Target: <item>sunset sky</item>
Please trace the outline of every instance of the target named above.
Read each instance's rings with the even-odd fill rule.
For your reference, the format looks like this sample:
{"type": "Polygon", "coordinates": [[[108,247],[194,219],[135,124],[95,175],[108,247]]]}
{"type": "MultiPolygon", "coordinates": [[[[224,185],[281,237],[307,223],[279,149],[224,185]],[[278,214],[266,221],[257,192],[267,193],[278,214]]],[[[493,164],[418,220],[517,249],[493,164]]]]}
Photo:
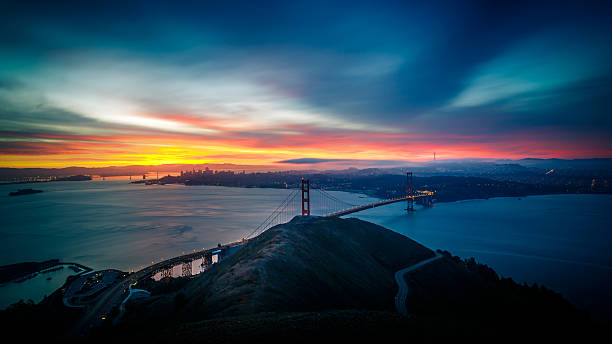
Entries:
{"type": "Polygon", "coordinates": [[[385,163],[431,160],[435,151],[438,159],[485,158],[577,158],[612,157],[612,34],[611,5],[554,2],[436,1],[402,2],[270,1],[171,2],[139,1],[9,1],[0,6],[0,167],[49,167],[184,163],[225,163],[298,166],[287,162],[314,162],[339,159],[385,163]]]}

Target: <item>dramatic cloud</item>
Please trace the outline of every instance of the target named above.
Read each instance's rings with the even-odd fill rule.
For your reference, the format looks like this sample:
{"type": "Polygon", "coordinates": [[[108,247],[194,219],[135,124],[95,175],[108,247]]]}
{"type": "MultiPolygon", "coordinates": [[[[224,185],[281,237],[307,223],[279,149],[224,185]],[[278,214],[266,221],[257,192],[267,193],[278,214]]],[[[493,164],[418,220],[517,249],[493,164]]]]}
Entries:
{"type": "Polygon", "coordinates": [[[180,3],[166,2],[76,2],[9,3],[0,16],[0,63],[0,166],[46,166],[224,162],[258,164],[293,164],[300,166],[329,162],[381,164],[430,159],[435,151],[439,158],[605,157],[612,156],[612,126],[609,120],[612,83],[612,43],[609,4],[557,3],[441,2],[434,5],[355,2],[180,3]]]}

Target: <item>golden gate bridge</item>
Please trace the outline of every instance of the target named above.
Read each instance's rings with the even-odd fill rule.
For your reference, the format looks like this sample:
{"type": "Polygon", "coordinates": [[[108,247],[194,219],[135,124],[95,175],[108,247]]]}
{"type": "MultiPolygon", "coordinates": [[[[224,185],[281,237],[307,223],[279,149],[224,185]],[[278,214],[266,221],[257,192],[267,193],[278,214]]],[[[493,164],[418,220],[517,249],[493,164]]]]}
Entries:
{"type": "Polygon", "coordinates": [[[311,205],[314,205],[315,212],[328,217],[339,217],[360,211],[398,202],[406,202],[406,211],[414,211],[414,202],[419,201],[426,207],[431,206],[433,191],[414,190],[412,180],[412,172],[407,172],[406,192],[403,196],[361,205],[356,205],[342,200],[322,188],[315,188],[311,189],[309,180],[302,179],[301,188],[292,191],[270,215],[264,221],[241,240],[209,249],[204,249],[158,262],[129,274],[129,278],[124,279],[110,287],[99,297],[97,302],[89,306],[81,321],[73,328],[72,333],[79,333],[85,325],[99,323],[113,308],[121,303],[123,292],[139,280],[159,274],[160,278],[172,278],[174,266],[181,266],[181,276],[188,277],[193,275],[193,262],[201,259],[200,272],[207,270],[215,263],[215,256],[218,262],[222,257],[230,255],[258,234],[276,225],[288,222],[297,215],[307,216],[311,215],[311,205]]]}
{"type": "Polygon", "coordinates": [[[288,222],[296,215],[308,216],[311,215],[311,206],[314,205],[313,212],[325,217],[336,217],[343,216],[365,210],[399,202],[406,202],[406,211],[414,211],[414,203],[419,202],[428,208],[433,200],[434,192],[425,190],[415,190],[413,184],[413,179],[412,172],[407,172],[406,177],[406,191],[403,196],[360,205],[350,203],[332,195],[330,192],[322,188],[311,188],[309,180],[301,178],[301,188],[293,190],[281,203],[261,224],[247,234],[243,237],[248,240],[276,225],[288,222]]]}
{"type": "Polygon", "coordinates": [[[297,215],[310,216],[311,212],[326,217],[338,217],[377,207],[399,202],[406,202],[406,210],[410,212],[414,211],[414,204],[419,202],[428,208],[432,203],[434,192],[425,190],[415,190],[413,186],[412,172],[407,172],[406,179],[406,190],[403,196],[360,205],[354,204],[340,199],[323,188],[311,188],[309,180],[301,179],[301,188],[292,190],[289,194],[271,214],[257,227],[244,235],[241,241],[237,241],[209,249],[203,249],[155,263],[137,272],[136,276],[154,275],[159,272],[161,278],[172,277],[172,268],[181,264],[182,276],[192,276],[192,261],[202,259],[202,266],[207,270],[213,263],[213,256],[217,254],[221,257],[229,254],[246,243],[251,239],[274,226],[288,222],[297,215]]]}

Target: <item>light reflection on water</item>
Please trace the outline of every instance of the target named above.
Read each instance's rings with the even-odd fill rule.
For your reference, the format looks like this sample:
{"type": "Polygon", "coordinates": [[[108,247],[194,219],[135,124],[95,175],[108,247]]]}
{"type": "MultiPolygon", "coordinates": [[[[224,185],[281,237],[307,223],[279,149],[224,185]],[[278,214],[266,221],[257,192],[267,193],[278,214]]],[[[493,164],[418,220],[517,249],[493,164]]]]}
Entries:
{"type": "MultiPolygon", "coordinates": [[[[45,191],[39,194],[15,197],[6,196],[9,192],[26,186],[21,185],[0,185],[0,205],[2,212],[0,219],[0,233],[4,241],[4,249],[0,261],[0,265],[29,261],[38,261],[56,258],[66,261],[74,261],[96,269],[115,268],[127,271],[135,270],[166,258],[174,257],[193,250],[215,247],[219,243],[227,243],[239,240],[263,221],[291,191],[283,189],[233,188],[209,186],[155,185],[131,184],[126,180],[96,180],[80,182],[59,182],[32,184],[27,186],[45,191]]],[[[363,200],[356,194],[333,192],[337,196],[356,203],[363,200]]]]}

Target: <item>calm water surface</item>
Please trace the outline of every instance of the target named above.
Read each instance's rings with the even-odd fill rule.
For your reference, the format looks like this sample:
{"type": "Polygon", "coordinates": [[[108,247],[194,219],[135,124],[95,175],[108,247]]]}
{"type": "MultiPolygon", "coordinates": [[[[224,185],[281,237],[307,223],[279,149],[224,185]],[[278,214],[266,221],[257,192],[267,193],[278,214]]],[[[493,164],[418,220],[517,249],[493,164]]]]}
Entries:
{"type": "MultiPolygon", "coordinates": [[[[153,261],[176,256],[186,252],[214,247],[219,243],[226,243],[239,240],[263,221],[287,196],[293,190],[249,188],[234,188],[210,186],[156,185],[131,184],[124,180],[105,181],[59,182],[0,186],[0,205],[2,212],[0,219],[0,233],[3,239],[3,249],[0,265],[20,262],[59,258],[64,261],[81,263],[95,269],[114,268],[126,270],[148,265],[153,261]],[[10,191],[26,187],[41,189],[44,193],[12,197],[7,196],[10,191]]],[[[354,202],[364,201],[356,194],[338,192],[334,194],[354,202]]]]}
{"type": "MultiPolygon", "coordinates": [[[[116,268],[124,270],[137,269],[154,261],[240,239],[263,220],[288,194],[291,190],[177,185],[149,186],[130,184],[124,180],[81,182],[62,182],[0,186],[0,234],[3,239],[0,265],[57,258],[87,265],[95,269],[116,268]],[[44,190],[42,194],[8,197],[8,192],[26,187],[44,190]]],[[[404,211],[405,204],[395,204],[369,210],[353,215],[404,234],[433,249],[444,249],[463,257],[472,257],[492,267],[502,275],[522,282],[543,284],[565,295],[578,306],[608,318],[612,316],[612,253],[608,252],[612,242],[611,224],[612,195],[554,195],[522,198],[502,198],[441,204],[409,214],[404,211]]],[[[61,285],[66,276],[57,274],[51,281],[32,279],[16,287],[10,284],[0,287],[0,307],[24,297],[38,299],[61,285]],[[31,290],[26,295],[18,290],[31,290]]],[[[354,204],[365,203],[373,199],[358,194],[335,192],[335,196],[354,204]]]]}

